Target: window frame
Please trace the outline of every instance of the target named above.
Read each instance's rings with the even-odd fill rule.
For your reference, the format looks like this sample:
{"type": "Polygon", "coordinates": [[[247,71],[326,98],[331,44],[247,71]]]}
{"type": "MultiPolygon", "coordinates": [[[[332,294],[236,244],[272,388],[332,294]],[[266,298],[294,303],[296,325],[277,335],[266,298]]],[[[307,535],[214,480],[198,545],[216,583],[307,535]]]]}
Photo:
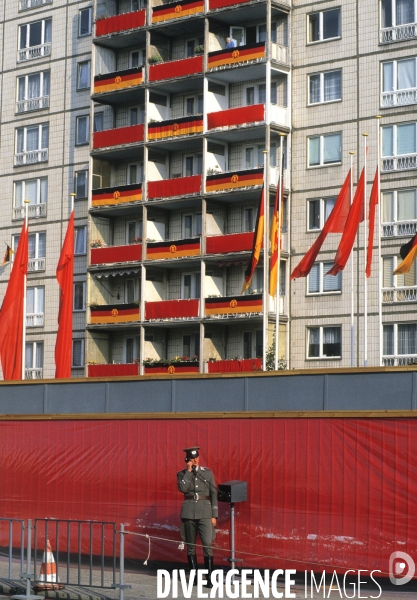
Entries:
{"type": "Polygon", "coordinates": [[[126,177],[127,185],[133,185],[137,184],[138,185],[143,183],[144,175],[143,162],[138,161],[140,162],[136,162],[128,163],[127,166],[126,177]],[[130,170],[134,165],[136,168],[137,178],[136,176],[136,181],[132,181],[131,174],[130,170]]]}
{"type": "Polygon", "coordinates": [[[182,214],[181,222],[182,226],[182,239],[188,239],[203,235],[202,234],[202,212],[196,212],[192,213],[190,212],[186,212],[182,214]],[[186,221],[187,217],[191,219],[191,232],[190,236],[186,235],[186,221]]]}
{"type": "Polygon", "coordinates": [[[87,254],[87,228],[86,224],[81,226],[75,226],[74,231],[74,256],[83,256],[87,254]],[[78,252],[76,251],[77,247],[77,241],[78,231],[81,231],[79,230],[84,230],[84,247],[82,252],[78,252]]]}
{"type": "Polygon", "coordinates": [[[48,192],[48,177],[36,177],[34,178],[20,179],[13,182],[13,208],[19,208],[24,206],[23,201],[27,196],[25,189],[28,182],[36,181],[36,202],[28,204],[34,206],[38,205],[47,204],[48,192]],[[17,184],[22,184],[22,203],[17,205],[16,201],[16,188],[17,184]],[[41,181],[46,180],[46,197],[43,203],[42,200],[42,188],[41,181]]]}
{"type": "Polygon", "coordinates": [[[308,74],[308,99],[307,106],[314,106],[322,104],[327,104],[335,102],[342,102],[342,69],[341,68],[337,69],[334,69],[308,74]],[[340,98],[333,98],[330,100],[324,100],[324,83],[325,75],[332,73],[340,73],[340,98]],[[320,78],[320,89],[319,93],[320,97],[320,100],[316,102],[311,102],[310,82],[311,78],[318,75],[320,78]]]}
{"type": "Polygon", "coordinates": [[[407,326],[412,325],[416,325],[416,336],[417,334],[417,322],[413,321],[408,322],[391,322],[383,324],[383,345],[382,356],[385,358],[416,356],[417,358],[417,354],[400,354],[398,351],[398,327],[402,325],[406,325],[407,326]],[[393,346],[394,354],[384,354],[384,338],[385,328],[393,326],[393,346]]]}
{"type": "Polygon", "coordinates": [[[51,38],[52,36],[52,17],[47,17],[43,19],[39,19],[25,23],[20,24],[18,30],[18,50],[23,50],[31,48],[39,47],[52,42],[45,42],[46,26],[46,22],[50,20],[51,26],[51,38]],[[42,23],[41,30],[41,43],[31,46],[29,45],[30,37],[30,27],[38,23],[42,23]],[[21,35],[21,28],[26,26],[26,40],[25,45],[21,47],[22,36],[21,35]]]}
{"type": "Polygon", "coordinates": [[[312,12],[307,14],[307,45],[314,44],[322,43],[336,40],[341,39],[342,35],[342,6],[337,6],[325,10],[312,12]],[[339,35],[333,37],[325,38],[322,37],[323,33],[323,14],[326,12],[334,11],[339,10],[339,35]],[[319,15],[319,33],[321,33],[321,37],[317,40],[310,40],[310,18],[314,15],[319,15]]]}
{"type": "Polygon", "coordinates": [[[81,312],[85,312],[86,308],[86,282],[84,281],[76,281],[74,282],[73,283],[73,312],[77,313],[81,312]],[[76,308],[76,287],[81,287],[82,291],[82,299],[81,308],[76,308]]]}
{"type": "MultiPolygon", "coordinates": [[[[307,214],[306,218],[307,226],[306,230],[309,234],[309,232],[318,232],[322,230],[327,220],[325,217],[326,211],[326,201],[334,200],[333,209],[337,199],[337,196],[328,196],[330,197],[311,198],[307,199],[307,204],[306,206],[307,210],[307,214]],[[319,227],[315,228],[310,227],[310,203],[315,202],[320,202],[319,227]]],[[[331,213],[330,211],[329,217],[331,213]]]]}
{"type": "Polygon", "coordinates": [[[396,20],[397,6],[397,0],[390,0],[391,4],[391,8],[392,24],[384,26],[383,23],[383,14],[382,3],[383,2],[379,1],[379,7],[380,29],[385,30],[408,25],[416,23],[417,15],[417,9],[415,1],[414,4],[414,20],[410,23],[397,24],[396,20]]]}
{"type": "Polygon", "coordinates": [[[417,120],[415,121],[407,121],[398,123],[394,123],[381,126],[381,158],[386,159],[399,157],[412,156],[417,154],[417,120]],[[399,154],[397,150],[398,148],[398,127],[404,126],[406,125],[414,125],[414,139],[415,151],[410,153],[399,154]],[[387,129],[392,128],[392,137],[391,141],[393,150],[393,155],[384,155],[384,131],[389,130],[387,129]]]}
{"type": "Polygon", "coordinates": [[[337,132],[307,136],[307,169],[326,168],[332,166],[337,166],[342,164],[343,151],[342,147],[343,141],[343,134],[341,130],[337,132]],[[339,135],[340,139],[340,159],[334,162],[324,163],[324,141],[326,137],[339,135]],[[319,144],[319,148],[320,162],[317,164],[310,164],[310,141],[317,138],[320,140],[319,144]]]}
{"type": "MultiPolygon", "coordinates": [[[[51,82],[51,69],[45,69],[43,70],[34,72],[30,72],[24,75],[18,76],[16,78],[16,101],[17,103],[29,100],[34,100],[39,99],[50,96],[51,82]],[[28,93],[28,83],[29,77],[32,77],[38,74],[40,79],[39,83],[39,87],[41,92],[41,95],[37,97],[29,98],[28,93]],[[24,98],[19,98],[19,83],[20,79],[25,81],[24,88],[25,86],[24,94],[24,98]],[[49,82],[48,80],[49,93],[45,95],[45,83],[46,79],[45,74],[48,74],[49,82]]],[[[49,108],[47,107],[41,107],[24,112],[31,112],[34,110],[42,110],[42,108],[49,108]]]]}
{"type": "Polygon", "coordinates": [[[78,148],[78,146],[88,145],[90,142],[90,115],[88,114],[82,114],[84,115],[80,115],[76,116],[76,127],[75,140],[75,144],[78,148]],[[87,139],[83,141],[79,141],[79,124],[82,118],[87,120],[87,124],[86,131],[87,139]]]}
{"type": "Polygon", "coordinates": [[[342,325],[336,324],[332,325],[316,325],[306,326],[306,361],[319,360],[342,360],[342,325]],[[324,335],[323,337],[324,330],[330,328],[339,328],[340,332],[340,355],[336,356],[327,356],[323,355],[323,343],[324,335]],[[309,356],[309,337],[311,329],[319,329],[319,356],[309,356]]]}
{"type": "Polygon", "coordinates": [[[44,363],[44,341],[25,341],[25,370],[28,369],[32,370],[35,369],[43,369],[44,363]],[[27,366],[26,359],[26,350],[28,346],[32,346],[32,366],[27,366]],[[42,348],[42,366],[37,368],[36,364],[37,362],[38,348],[42,348]]]}
{"type": "Polygon", "coordinates": [[[15,128],[15,154],[26,154],[30,152],[38,152],[42,150],[49,150],[49,122],[44,123],[27,125],[15,128]],[[38,128],[38,148],[31,150],[27,150],[27,135],[29,130],[38,128]],[[18,152],[18,132],[23,130],[23,145],[22,152],[18,152]],[[45,148],[42,146],[43,142],[43,128],[46,127],[48,132],[48,144],[45,148]]]}
{"type": "Polygon", "coordinates": [[[76,90],[78,91],[82,91],[87,90],[91,88],[91,59],[86,60],[78,62],[77,65],[77,83],[76,90]],[[81,73],[81,69],[83,65],[88,65],[88,81],[86,86],[81,86],[80,81],[81,73]]]}
{"type": "Polygon", "coordinates": [[[33,286],[31,285],[26,288],[26,301],[25,306],[26,308],[25,317],[32,316],[43,316],[43,322],[41,326],[37,324],[31,326],[33,327],[43,327],[45,323],[45,285],[35,285],[33,286]],[[34,312],[28,312],[27,301],[28,292],[33,290],[34,296],[34,312]],[[43,310],[40,312],[38,305],[38,295],[37,290],[42,291],[42,306],[43,310]]]}
{"type": "Polygon", "coordinates": [[[76,195],[74,198],[76,200],[83,200],[88,198],[89,180],[89,172],[86,168],[75,172],[74,181],[74,191],[76,195]],[[79,187],[78,182],[80,174],[84,174],[85,176],[84,190],[83,195],[78,195],[79,187]]]}
{"type": "Polygon", "coordinates": [[[201,272],[199,271],[190,272],[182,273],[181,278],[181,299],[201,299],[201,272]],[[191,277],[190,286],[190,296],[185,297],[185,278],[189,276],[191,277]]]}
{"type": "Polygon", "coordinates": [[[78,38],[90,36],[92,35],[92,19],[93,13],[92,6],[88,6],[81,9],[79,9],[78,22],[78,38]],[[82,13],[86,13],[84,12],[88,12],[88,32],[84,33],[81,32],[82,18],[82,13]]]}
{"type": "Polygon", "coordinates": [[[74,369],[84,369],[85,367],[85,339],[83,338],[73,338],[72,340],[71,355],[71,368],[74,369]],[[78,365],[74,363],[74,347],[75,343],[80,343],[81,349],[81,361],[79,361],[83,364],[78,365]]]}
{"type": "Polygon", "coordinates": [[[333,277],[336,281],[336,278],[339,282],[340,289],[329,290],[329,291],[324,290],[324,280],[326,276],[326,272],[334,265],[333,261],[317,261],[312,265],[312,269],[318,265],[319,271],[319,291],[315,292],[309,291],[310,277],[311,270],[306,279],[306,296],[310,297],[315,296],[342,295],[342,270],[336,276],[330,275],[327,277],[333,277]]]}
{"type": "Polygon", "coordinates": [[[202,175],[203,167],[203,156],[201,152],[196,154],[184,154],[183,159],[183,169],[184,177],[191,177],[197,175],[202,175]],[[192,158],[193,160],[192,174],[187,176],[187,159],[192,158]],[[201,159],[201,171],[198,173],[199,163],[199,159],[201,159]]]}

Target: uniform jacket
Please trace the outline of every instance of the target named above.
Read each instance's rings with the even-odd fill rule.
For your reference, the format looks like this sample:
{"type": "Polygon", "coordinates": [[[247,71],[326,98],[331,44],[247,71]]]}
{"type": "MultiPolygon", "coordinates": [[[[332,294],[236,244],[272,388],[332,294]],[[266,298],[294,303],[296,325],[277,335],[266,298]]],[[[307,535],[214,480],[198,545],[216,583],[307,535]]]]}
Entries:
{"type": "Polygon", "coordinates": [[[183,503],[180,515],[182,519],[196,519],[217,518],[218,514],[217,491],[212,471],[206,467],[199,466],[197,470],[197,477],[186,469],[177,473],[178,487],[179,491],[186,494],[199,494],[203,496],[209,496],[211,500],[201,500],[185,499],[183,503]]]}

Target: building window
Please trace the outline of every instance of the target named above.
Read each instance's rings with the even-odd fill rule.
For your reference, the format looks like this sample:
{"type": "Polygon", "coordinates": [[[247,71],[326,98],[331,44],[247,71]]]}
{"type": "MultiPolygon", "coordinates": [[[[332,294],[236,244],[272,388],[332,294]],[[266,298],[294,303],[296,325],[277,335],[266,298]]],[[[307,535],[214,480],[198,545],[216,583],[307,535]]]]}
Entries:
{"type": "Polygon", "coordinates": [[[124,339],[124,362],[127,364],[132,364],[137,360],[139,356],[140,346],[140,342],[138,337],[129,337],[124,339]]]}
{"type": "Polygon", "coordinates": [[[142,239],[142,235],[143,225],[142,221],[133,220],[126,223],[126,232],[127,244],[141,243],[142,239]]]}
{"type": "Polygon", "coordinates": [[[202,36],[201,38],[188,40],[186,41],[185,48],[186,56],[187,58],[192,57],[195,55],[195,51],[196,47],[199,47],[204,46],[204,39],[202,36]]]}
{"type": "Polygon", "coordinates": [[[87,61],[79,62],[77,66],[77,90],[82,90],[90,88],[90,83],[91,61],[89,60],[87,61]]]}
{"type": "Polygon", "coordinates": [[[261,358],[263,355],[263,334],[262,330],[256,330],[255,332],[251,331],[245,332],[243,334],[243,359],[257,358],[261,358]]]}
{"type": "Polygon", "coordinates": [[[202,217],[201,213],[195,213],[193,214],[183,215],[183,236],[185,239],[194,237],[202,234],[202,217]]]}
{"type": "Polygon", "coordinates": [[[381,0],[381,20],[382,28],[387,28],[394,27],[411,23],[415,23],[415,5],[414,0],[381,0]]]}
{"type": "Polygon", "coordinates": [[[76,145],[83,145],[89,143],[90,125],[90,118],[88,114],[83,116],[78,116],[76,119],[76,145]]]}
{"type": "Polygon", "coordinates": [[[202,154],[188,156],[184,157],[184,164],[185,176],[187,177],[200,174],[202,173],[202,154]]]}
{"type": "Polygon", "coordinates": [[[382,233],[383,237],[409,236],[414,235],[417,231],[417,189],[406,189],[404,190],[394,190],[390,192],[384,192],[382,195],[382,233]]]}
{"type": "Polygon", "coordinates": [[[18,62],[20,62],[35,59],[45,56],[49,56],[51,52],[51,18],[42,20],[19,26],[19,39],[18,62]]]}
{"type": "Polygon", "coordinates": [[[340,37],[340,8],[328,10],[319,12],[308,15],[308,40],[310,43],[333,39],[340,37]]]}
{"type": "Polygon", "coordinates": [[[84,170],[83,171],[79,171],[75,173],[75,187],[76,199],[83,199],[87,198],[88,194],[88,171],[84,170]]]}
{"type": "Polygon", "coordinates": [[[394,356],[417,355],[417,323],[406,323],[402,324],[388,324],[383,326],[383,356],[394,356]]]}
{"type": "Polygon", "coordinates": [[[28,287],[26,295],[26,327],[42,327],[44,324],[44,287],[28,287]]]}
{"type": "Polygon", "coordinates": [[[183,336],[183,345],[182,349],[183,353],[183,356],[197,360],[200,354],[200,336],[197,332],[196,334],[189,334],[183,336]]]}
{"type": "Polygon", "coordinates": [[[50,71],[46,71],[19,77],[17,80],[17,112],[20,113],[43,109],[49,107],[50,81],[50,71]]]}
{"type": "Polygon", "coordinates": [[[313,104],[329,102],[341,100],[342,91],[341,88],[341,70],[336,70],[334,71],[325,72],[314,74],[309,76],[309,104],[313,104]]]}
{"type": "Polygon", "coordinates": [[[72,339],[72,368],[84,368],[84,339],[72,339]]]}
{"type": "Polygon", "coordinates": [[[42,379],[43,375],[43,342],[27,342],[25,345],[25,375],[26,379],[42,379]]]}
{"type": "Polygon", "coordinates": [[[86,282],[75,282],[73,285],[73,312],[81,311],[85,311],[85,294],[86,282]]]}
{"type": "Polygon", "coordinates": [[[49,130],[49,124],[42,124],[40,125],[21,127],[16,129],[16,143],[15,166],[19,166],[41,162],[48,161],[49,130]]]}
{"type": "Polygon", "coordinates": [[[185,98],[185,115],[190,116],[198,114],[203,114],[203,95],[196,95],[198,96],[193,96],[185,98]]]}
{"type": "Polygon", "coordinates": [[[382,127],[382,157],[388,157],[413,154],[416,154],[416,123],[404,123],[406,124],[386,126],[382,127]]]}
{"type": "Polygon", "coordinates": [[[143,66],[146,62],[146,51],[142,49],[143,50],[135,50],[130,53],[130,68],[134,68],[143,66]]]}
{"type": "Polygon", "coordinates": [[[28,213],[29,218],[40,217],[46,217],[47,187],[47,177],[32,179],[14,182],[14,218],[25,218],[25,209],[24,200],[29,200],[28,213]]]}
{"type": "MultiPolygon", "coordinates": [[[[415,287],[417,284],[416,274],[417,276],[417,262],[413,263],[408,273],[400,274],[394,276],[393,273],[402,260],[400,256],[389,256],[387,257],[383,257],[383,288],[388,289],[410,287],[415,287]]],[[[397,301],[405,301],[409,298],[400,294],[396,298],[397,301]]],[[[383,294],[383,301],[394,301],[388,294],[385,298],[383,294]]],[[[414,293],[412,298],[414,300],[414,293]]]]}
{"type": "MultiPolygon", "coordinates": [[[[46,232],[39,232],[37,233],[28,234],[28,270],[29,272],[45,270],[46,242],[46,232]]],[[[12,248],[16,253],[19,242],[20,235],[14,235],[12,239],[12,248]]]]}
{"type": "Polygon", "coordinates": [[[74,255],[82,255],[86,254],[86,240],[87,226],[82,226],[80,227],[75,227],[74,234],[74,255]]]}
{"type": "Polygon", "coordinates": [[[314,231],[322,229],[324,225],[331,213],[334,207],[336,201],[336,197],[331,197],[327,198],[313,199],[307,201],[308,219],[308,231],[314,231]]]}
{"type": "Polygon", "coordinates": [[[321,359],[326,358],[341,358],[341,329],[340,325],[335,327],[307,327],[307,358],[321,359]]]}
{"type": "MultiPolygon", "coordinates": [[[[244,105],[248,106],[256,104],[262,104],[266,102],[266,84],[260,84],[256,85],[252,85],[245,88],[244,93],[244,97],[243,101],[244,105]]],[[[271,103],[276,104],[277,99],[276,90],[276,86],[271,86],[271,103]]]]}
{"type": "Polygon", "coordinates": [[[308,137],[308,167],[321,166],[325,166],[340,163],[342,154],[342,134],[339,133],[308,137]]]}
{"type": "Polygon", "coordinates": [[[91,35],[92,31],[92,7],[88,7],[79,11],[79,36],[86,36],[91,35]]]}
{"type": "Polygon", "coordinates": [[[320,262],[313,265],[307,278],[307,291],[308,295],[327,294],[341,292],[342,287],[342,273],[340,272],[335,276],[325,274],[333,267],[333,262],[320,262]]]}
{"type": "Polygon", "coordinates": [[[141,183],[143,180],[143,163],[132,163],[127,166],[127,183],[132,184],[141,183]]]}
{"type": "Polygon", "coordinates": [[[200,272],[193,273],[183,274],[182,279],[181,299],[195,299],[200,298],[201,276],[200,272]]]}
{"type": "Polygon", "coordinates": [[[255,212],[253,208],[246,208],[244,209],[243,220],[243,224],[242,231],[245,232],[249,232],[254,231],[255,223],[255,212]]]}
{"type": "Polygon", "coordinates": [[[96,112],[98,113],[94,113],[93,128],[94,132],[103,131],[104,113],[102,112],[96,112]]]}

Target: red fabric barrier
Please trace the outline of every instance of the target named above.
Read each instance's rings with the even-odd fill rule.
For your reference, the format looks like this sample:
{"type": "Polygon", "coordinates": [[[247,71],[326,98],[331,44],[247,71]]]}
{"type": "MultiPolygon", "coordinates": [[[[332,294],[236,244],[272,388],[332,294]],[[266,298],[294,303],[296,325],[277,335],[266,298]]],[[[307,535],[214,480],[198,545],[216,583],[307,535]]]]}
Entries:
{"type": "Polygon", "coordinates": [[[145,320],[156,319],[180,318],[185,317],[197,317],[199,314],[199,299],[191,299],[189,300],[172,300],[152,302],[145,302],[145,320]]]}
{"type": "Polygon", "coordinates": [[[236,372],[245,372],[262,371],[262,359],[244,359],[242,360],[222,360],[214,362],[208,362],[208,372],[211,373],[236,372]]]}
{"type": "Polygon", "coordinates": [[[203,69],[203,56],[196,56],[190,58],[151,65],[149,69],[149,81],[155,81],[169,79],[202,73],[203,69]]]}
{"type": "Polygon", "coordinates": [[[213,10],[237,4],[246,3],[247,3],[251,0],[209,0],[209,10],[213,10]]]}
{"type": "Polygon", "coordinates": [[[130,126],[96,132],[93,135],[93,148],[95,149],[112,146],[128,144],[132,143],[143,142],[144,136],[144,127],[142,123],[138,125],[130,126]]]}
{"type": "Polygon", "coordinates": [[[142,256],[142,244],[133,244],[125,246],[117,246],[101,248],[91,248],[91,259],[90,264],[94,265],[97,264],[105,264],[120,262],[127,262],[140,261],[142,256]]]}
{"type": "Polygon", "coordinates": [[[194,176],[148,182],[148,199],[179,196],[200,193],[201,187],[201,175],[194,175],[194,176]]]}
{"type": "Polygon", "coordinates": [[[208,236],[206,240],[206,253],[211,254],[228,253],[235,252],[248,251],[252,250],[253,242],[253,232],[242,233],[216,236],[208,236]]]}
{"type": "MultiPolygon", "coordinates": [[[[399,548],[413,557],[417,557],[417,518],[415,508],[417,489],[417,419],[394,418],[290,418],[230,419],[224,415],[219,419],[70,420],[0,421],[0,476],[2,483],[0,513],[9,518],[44,518],[103,520],[125,523],[127,531],[176,540],[173,544],[152,538],[150,559],[186,562],[186,552],[178,550],[181,498],[176,486],[176,472],[184,467],[183,448],[193,444],[201,445],[201,464],[211,466],[218,483],[236,479],[248,482],[248,501],[240,504],[236,521],[236,551],[242,567],[314,569],[379,569],[387,574],[389,555],[399,548]],[[163,466],[155,477],[155,463],[163,466]]],[[[216,545],[224,550],[215,550],[215,564],[222,565],[224,557],[229,556],[229,505],[221,502],[216,545]]],[[[148,554],[148,539],[126,535],[126,556],[142,562],[148,554]]],[[[47,394],[52,398],[60,393],[52,384],[47,394]]],[[[50,527],[51,543],[54,548],[54,527],[50,527]]],[[[141,397],[137,399],[137,411],[141,410],[141,397]]],[[[6,528],[1,528],[1,538],[6,537],[6,528]]]]}
{"type": "Polygon", "coordinates": [[[247,106],[209,113],[207,116],[208,129],[223,127],[240,125],[255,122],[264,121],[265,117],[265,111],[264,104],[259,104],[255,105],[247,106]]]}
{"type": "Polygon", "coordinates": [[[121,31],[134,29],[145,26],[146,16],[146,9],[114,16],[99,20],[96,23],[96,35],[97,37],[110,34],[121,31]]]}
{"type": "Polygon", "coordinates": [[[194,364],[186,364],[181,364],[163,365],[149,366],[145,367],[145,375],[160,374],[174,374],[195,373],[199,373],[199,366],[194,364]]]}
{"type": "Polygon", "coordinates": [[[88,377],[99,377],[122,376],[128,376],[139,375],[139,364],[99,364],[97,365],[88,365],[88,377]]]}

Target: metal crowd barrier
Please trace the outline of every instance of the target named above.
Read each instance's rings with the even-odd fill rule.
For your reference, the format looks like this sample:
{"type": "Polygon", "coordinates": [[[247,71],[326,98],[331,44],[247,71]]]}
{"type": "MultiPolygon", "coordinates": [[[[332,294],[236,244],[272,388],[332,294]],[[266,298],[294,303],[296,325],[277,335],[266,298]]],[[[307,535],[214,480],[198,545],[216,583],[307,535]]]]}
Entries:
{"type": "Polygon", "coordinates": [[[0,518],[0,577],[10,579],[19,579],[20,575],[23,571],[24,567],[24,552],[25,530],[24,521],[19,519],[0,518]]]}

